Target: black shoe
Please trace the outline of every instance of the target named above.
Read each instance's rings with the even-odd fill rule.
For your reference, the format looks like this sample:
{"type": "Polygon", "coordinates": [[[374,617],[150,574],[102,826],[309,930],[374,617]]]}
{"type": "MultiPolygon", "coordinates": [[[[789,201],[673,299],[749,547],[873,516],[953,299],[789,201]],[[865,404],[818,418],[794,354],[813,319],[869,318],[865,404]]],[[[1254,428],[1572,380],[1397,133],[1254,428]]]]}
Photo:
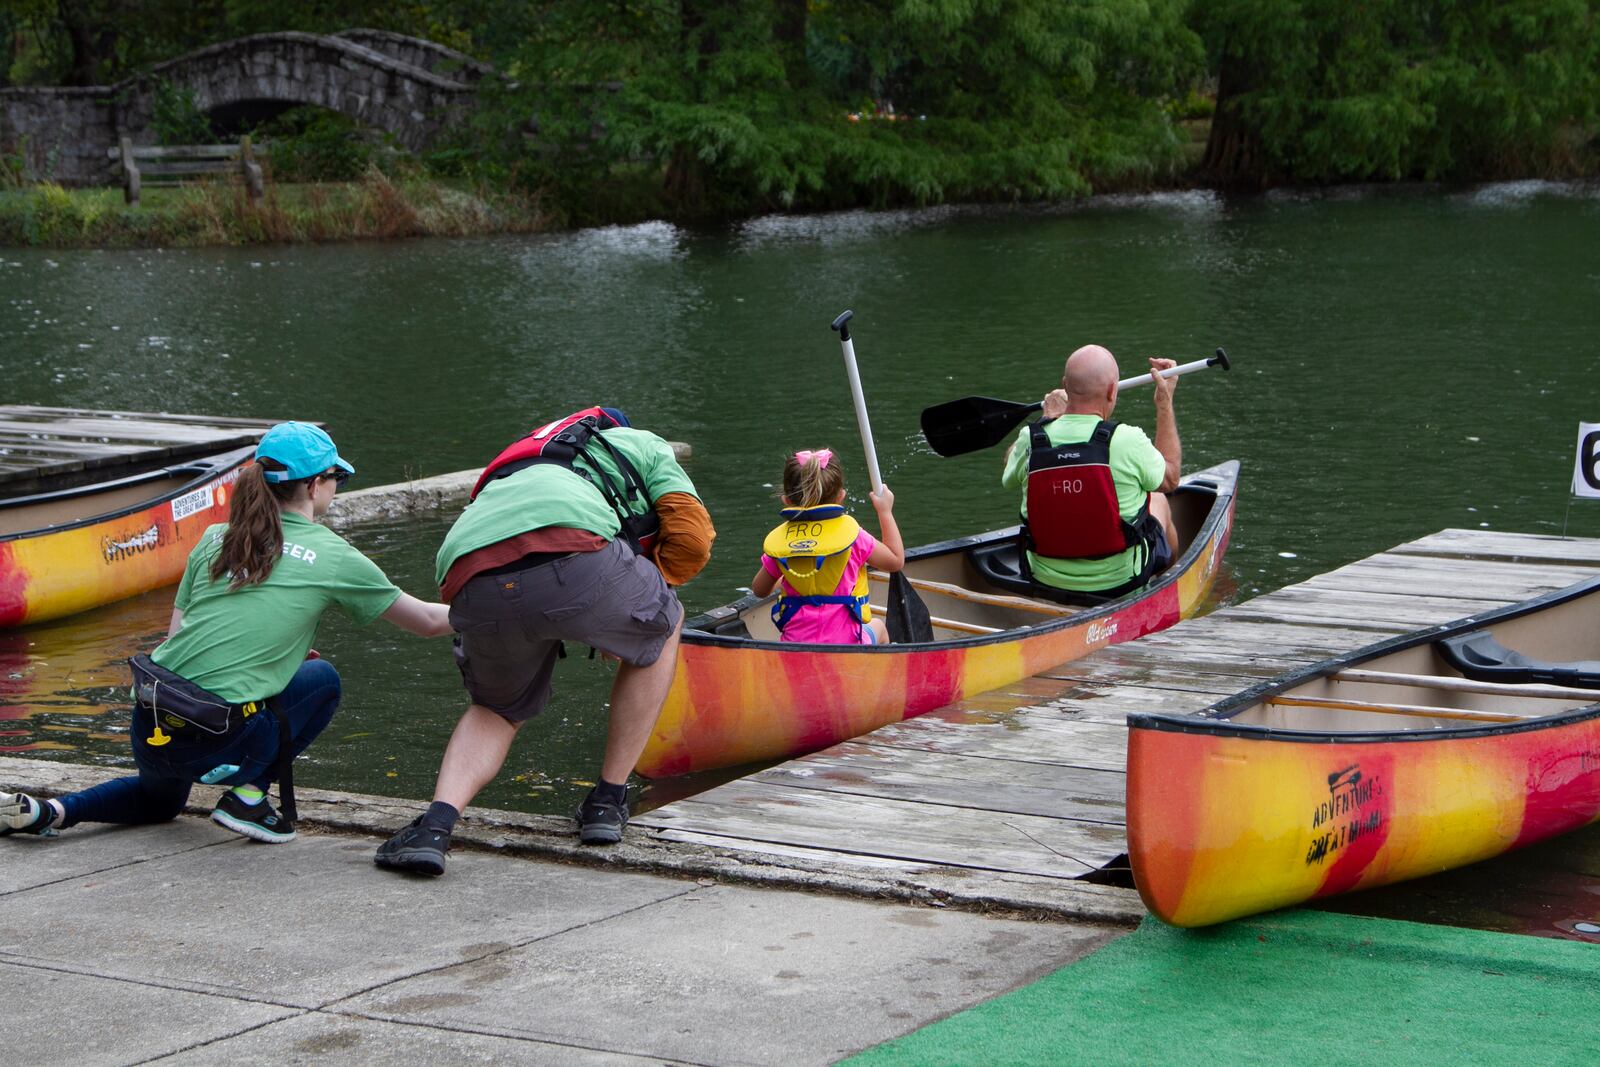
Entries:
{"type": "Polygon", "coordinates": [[[388,869],[406,871],[437,876],[444,873],[451,835],[448,831],[423,826],[420,816],[377,848],[374,860],[375,864],[388,869]]]}
{"type": "Polygon", "coordinates": [[[592,789],[577,811],[575,816],[579,825],[579,839],[582,844],[605,844],[620,842],[629,817],[626,804],[598,798],[592,789]]]}
{"type": "Polygon", "coordinates": [[[253,804],[247,802],[234,791],[230,790],[223,794],[211,816],[213,821],[226,828],[258,841],[275,844],[288,842],[297,836],[293,825],[283,818],[264,797],[253,804]]]}
{"type": "Polygon", "coordinates": [[[56,810],[53,805],[24,793],[10,793],[0,792],[0,837],[16,833],[54,836],[50,828],[57,822],[56,810]]]}

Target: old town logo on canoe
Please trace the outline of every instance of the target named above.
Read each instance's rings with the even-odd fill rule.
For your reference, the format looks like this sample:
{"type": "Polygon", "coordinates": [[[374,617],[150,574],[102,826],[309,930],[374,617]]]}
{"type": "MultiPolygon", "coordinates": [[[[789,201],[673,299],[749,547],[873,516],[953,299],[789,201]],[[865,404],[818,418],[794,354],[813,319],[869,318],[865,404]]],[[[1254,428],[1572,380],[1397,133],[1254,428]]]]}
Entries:
{"type": "Polygon", "coordinates": [[[145,529],[125,533],[119,532],[102,538],[102,545],[106,563],[114,563],[133,556],[154,550],[166,542],[168,538],[163,527],[153,522],[145,529]]]}
{"type": "Polygon", "coordinates": [[[1311,841],[1306,853],[1305,862],[1307,866],[1323,864],[1365,837],[1377,834],[1383,825],[1382,783],[1376,775],[1364,775],[1359,764],[1353,764],[1328,774],[1328,798],[1317,804],[1310,816],[1311,841]]]}
{"type": "Polygon", "coordinates": [[[1094,645],[1110,641],[1118,631],[1119,625],[1115,618],[1094,622],[1089,625],[1086,636],[1086,644],[1094,645]]]}

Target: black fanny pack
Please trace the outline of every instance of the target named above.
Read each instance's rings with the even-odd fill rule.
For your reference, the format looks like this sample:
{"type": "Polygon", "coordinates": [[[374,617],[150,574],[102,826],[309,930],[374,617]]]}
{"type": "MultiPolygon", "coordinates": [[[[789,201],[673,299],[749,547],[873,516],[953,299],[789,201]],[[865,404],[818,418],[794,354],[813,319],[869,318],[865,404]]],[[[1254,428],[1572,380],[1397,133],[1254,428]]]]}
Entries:
{"type": "Polygon", "coordinates": [[[128,660],[133,676],[135,701],[152,709],[158,724],[168,729],[183,731],[193,729],[216,738],[222,738],[240,728],[248,718],[266,706],[263,701],[235,704],[157,664],[147,654],[139,654],[128,660]]]}
{"type": "MultiPolygon", "coordinates": [[[[249,718],[268,707],[268,701],[253,701],[242,704],[232,703],[156,663],[147,654],[139,654],[128,660],[134,682],[133,696],[136,703],[150,708],[155,721],[155,734],[145,742],[156,747],[165,746],[172,737],[162,738],[164,728],[192,740],[220,742],[239,730],[249,718]]],[[[279,786],[280,814],[291,829],[297,817],[292,775],[292,737],[287,716],[278,713],[279,748],[275,771],[279,786]]],[[[216,769],[238,771],[237,767],[229,765],[216,769]]],[[[201,780],[208,782],[216,780],[208,776],[201,780]]]]}

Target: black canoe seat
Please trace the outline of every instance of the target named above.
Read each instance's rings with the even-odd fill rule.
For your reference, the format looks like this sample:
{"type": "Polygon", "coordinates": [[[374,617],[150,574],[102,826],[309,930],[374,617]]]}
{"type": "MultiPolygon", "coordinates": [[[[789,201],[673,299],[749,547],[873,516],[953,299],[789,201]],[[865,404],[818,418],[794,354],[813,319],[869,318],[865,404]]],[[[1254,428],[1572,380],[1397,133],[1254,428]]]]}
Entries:
{"type": "Polygon", "coordinates": [[[992,585],[1023,596],[1050,601],[1072,606],[1091,607],[1107,603],[1111,598],[1091,593],[1063,590],[1033,581],[1022,573],[1019,558],[1019,545],[1014,539],[967,550],[968,559],[981,576],[992,585]]]}
{"type": "Polygon", "coordinates": [[[1537,660],[1504,647],[1487,631],[1479,630],[1439,640],[1434,646],[1444,660],[1466,677],[1473,680],[1516,684],[1545,683],[1572,687],[1600,689],[1600,661],[1549,662],[1537,660]]]}
{"type": "Polygon", "coordinates": [[[715,635],[748,639],[754,639],[743,619],[741,608],[747,600],[735,605],[726,605],[715,608],[701,615],[688,619],[684,624],[684,630],[696,631],[715,635]]]}

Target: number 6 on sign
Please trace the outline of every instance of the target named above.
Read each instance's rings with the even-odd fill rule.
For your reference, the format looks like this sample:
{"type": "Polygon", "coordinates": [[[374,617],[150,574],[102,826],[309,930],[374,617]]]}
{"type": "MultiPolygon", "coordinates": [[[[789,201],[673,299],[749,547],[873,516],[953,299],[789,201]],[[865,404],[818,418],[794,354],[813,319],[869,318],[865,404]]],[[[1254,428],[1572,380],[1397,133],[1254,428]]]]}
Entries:
{"type": "Polygon", "coordinates": [[[1577,497],[1600,498],[1600,424],[1580,423],[1579,428],[1577,453],[1572,485],[1572,494],[1577,497]]]}

